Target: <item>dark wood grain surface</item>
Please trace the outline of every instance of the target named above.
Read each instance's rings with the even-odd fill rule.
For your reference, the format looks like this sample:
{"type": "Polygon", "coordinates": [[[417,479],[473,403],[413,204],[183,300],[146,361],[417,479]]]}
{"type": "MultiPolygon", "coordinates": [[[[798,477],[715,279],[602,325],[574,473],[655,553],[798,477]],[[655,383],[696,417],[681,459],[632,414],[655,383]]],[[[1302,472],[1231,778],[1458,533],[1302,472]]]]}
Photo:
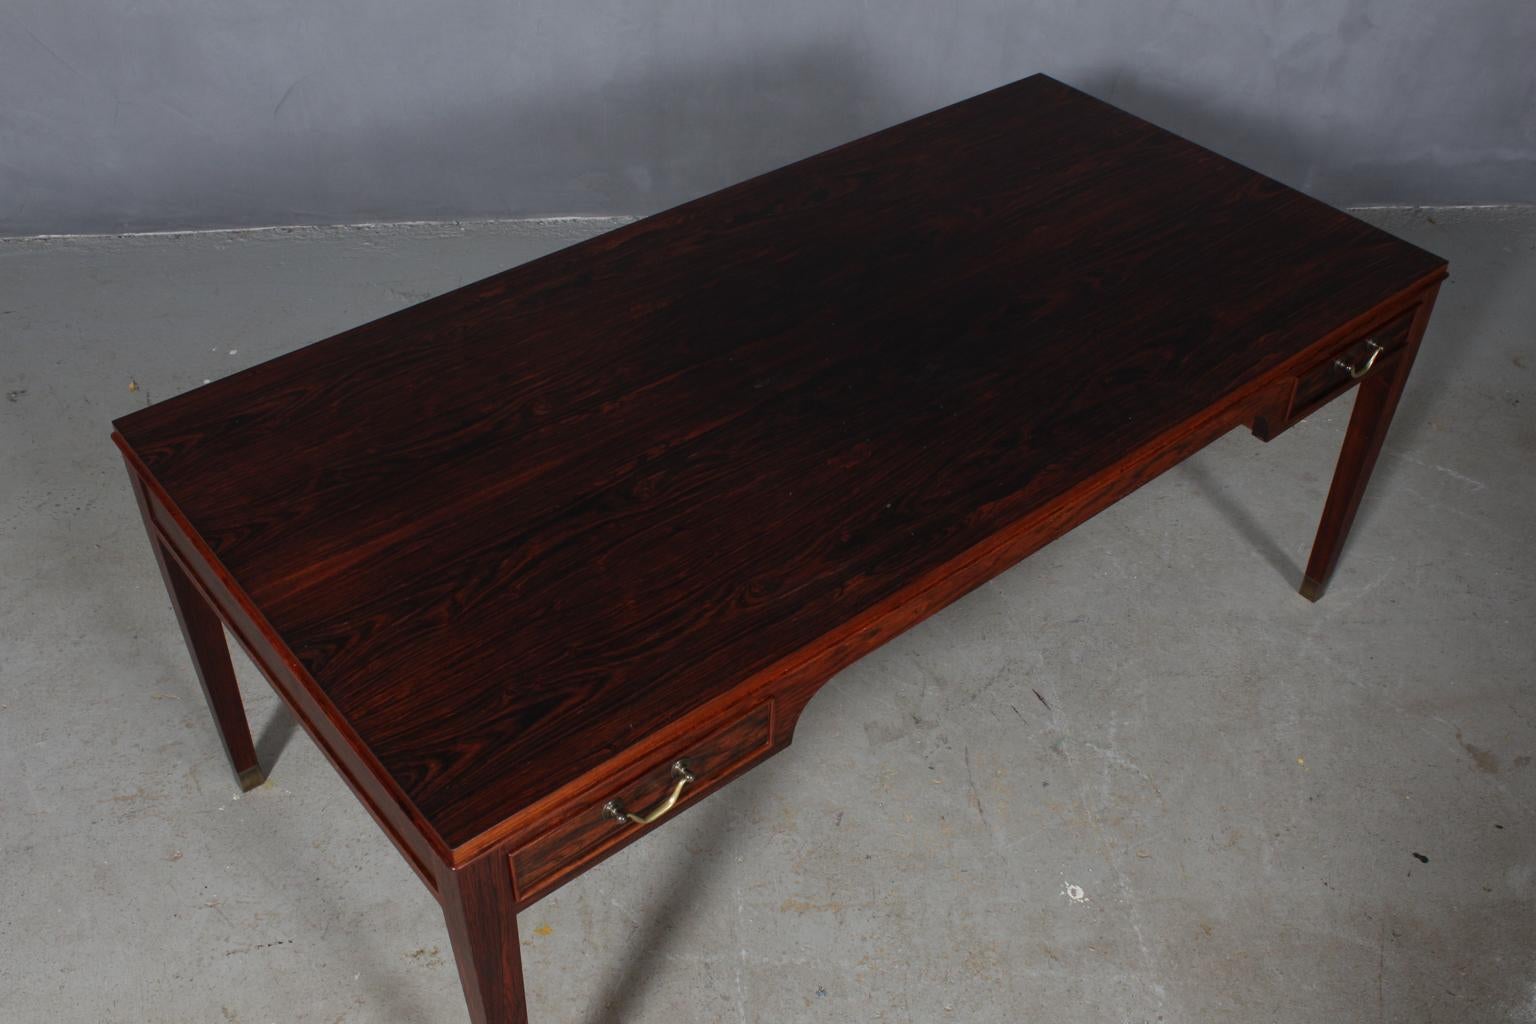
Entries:
{"type": "Polygon", "coordinates": [[[468,286],[120,419],[116,427],[133,453],[314,682],[328,706],[447,848],[463,846],[662,727],[785,659],[1112,466],[1121,455],[1177,427],[1364,313],[1443,272],[1440,259],[1056,81],[1038,75],[887,130],[468,286]]]}

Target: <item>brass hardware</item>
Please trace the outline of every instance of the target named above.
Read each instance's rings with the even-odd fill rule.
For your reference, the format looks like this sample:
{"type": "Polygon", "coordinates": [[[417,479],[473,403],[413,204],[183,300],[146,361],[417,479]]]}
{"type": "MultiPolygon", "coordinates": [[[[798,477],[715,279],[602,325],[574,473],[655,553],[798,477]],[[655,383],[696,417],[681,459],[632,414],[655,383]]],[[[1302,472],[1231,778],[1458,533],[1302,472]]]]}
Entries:
{"type": "Polygon", "coordinates": [[[1369,339],[1366,343],[1370,353],[1364,363],[1357,367],[1341,358],[1335,361],[1335,365],[1348,373],[1355,380],[1361,379],[1371,371],[1384,348],[1373,339],[1369,339]]]}
{"type": "Polygon", "coordinates": [[[653,823],[673,809],[679,800],[685,786],[695,781],[695,777],[689,770],[684,760],[679,760],[671,766],[672,774],[677,780],[664,800],[648,812],[640,814],[626,812],[618,799],[608,801],[603,808],[603,815],[622,822],[626,821],[636,824],[645,825],[653,823]]]}

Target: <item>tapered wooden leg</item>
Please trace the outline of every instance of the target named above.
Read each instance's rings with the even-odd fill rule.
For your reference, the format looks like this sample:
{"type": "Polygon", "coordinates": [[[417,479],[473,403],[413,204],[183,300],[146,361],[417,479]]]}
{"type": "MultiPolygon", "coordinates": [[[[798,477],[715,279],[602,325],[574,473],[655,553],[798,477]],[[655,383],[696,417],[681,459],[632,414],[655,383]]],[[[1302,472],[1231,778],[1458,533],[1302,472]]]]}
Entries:
{"type": "Polygon", "coordinates": [[[510,870],[503,856],[491,855],[445,874],[440,893],[451,943],[473,1024],[528,1024],[510,870]]]}
{"type": "Polygon", "coordinates": [[[1439,285],[1432,287],[1416,312],[1403,350],[1380,372],[1367,377],[1360,383],[1339,459],[1300,590],[1307,599],[1316,601],[1321,595],[1340,554],[1380,452],[1427,323],[1439,285]]]}
{"type": "Polygon", "coordinates": [[[166,548],[149,516],[147,500],[137,475],[130,472],[153,550],[206,699],[239,786],[248,791],[264,781],[233,670],[221,621],[177,560],[166,548]]]}

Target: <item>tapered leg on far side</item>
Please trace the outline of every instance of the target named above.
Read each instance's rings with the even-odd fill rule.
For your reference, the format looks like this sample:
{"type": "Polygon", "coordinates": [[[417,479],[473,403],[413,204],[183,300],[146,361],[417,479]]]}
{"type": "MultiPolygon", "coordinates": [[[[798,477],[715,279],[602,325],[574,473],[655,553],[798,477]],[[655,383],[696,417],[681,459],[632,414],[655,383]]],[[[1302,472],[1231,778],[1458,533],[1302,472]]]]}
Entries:
{"type": "Polygon", "coordinates": [[[510,871],[504,857],[491,854],[460,868],[443,872],[440,894],[452,947],[473,1024],[527,1024],[528,1020],[510,871]]]}
{"type": "Polygon", "coordinates": [[[1375,465],[1432,310],[1439,285],[1431,287],[1416,311],[1403,349],[1380,372],[1366,377],[1360,384],[1337,466],[1300,590],[1308,600],[1318,600],[1336,564],[1375,465]]]}
{"type": "Polygon", "coordinates": [[[149,516],[147,501],[138,476],[129,470],[154,553],[206,699],[236,778],[242,790],[249,791],[264,781],[235,677],[221,621],[176,558],[166,548],[149,516]]]}

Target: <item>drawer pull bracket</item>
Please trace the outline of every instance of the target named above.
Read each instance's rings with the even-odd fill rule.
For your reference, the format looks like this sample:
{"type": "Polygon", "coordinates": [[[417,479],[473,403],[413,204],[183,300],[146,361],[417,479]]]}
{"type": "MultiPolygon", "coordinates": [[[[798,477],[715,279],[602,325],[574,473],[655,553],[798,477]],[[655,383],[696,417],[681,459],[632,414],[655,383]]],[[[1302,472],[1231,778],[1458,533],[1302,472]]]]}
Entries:
{"type": "Polygon", "coordinates": [[[641,814],[626,812],[618,800],[610,800],[603,806],[603,815],[621,822],[627,821],[635,824],[646,825],[653,823],[673,809],[680,798],[685,787],[695,781],[695,777],[689,770],[685,761],[681,760],[673,763],[671,770],[676,780],[667,797],[648,812],[641,814]]]}
{"type": "Polygon", "coordinates": [[[1373,339],[1366,342],[1369,352],[1368,358],[1358,367],[1342,359],[1335,360],[1335,365],[1349,374],[1351,378],[1358,380],[1369,374],[1383,350],[1382,346],[1373,339]]]}

